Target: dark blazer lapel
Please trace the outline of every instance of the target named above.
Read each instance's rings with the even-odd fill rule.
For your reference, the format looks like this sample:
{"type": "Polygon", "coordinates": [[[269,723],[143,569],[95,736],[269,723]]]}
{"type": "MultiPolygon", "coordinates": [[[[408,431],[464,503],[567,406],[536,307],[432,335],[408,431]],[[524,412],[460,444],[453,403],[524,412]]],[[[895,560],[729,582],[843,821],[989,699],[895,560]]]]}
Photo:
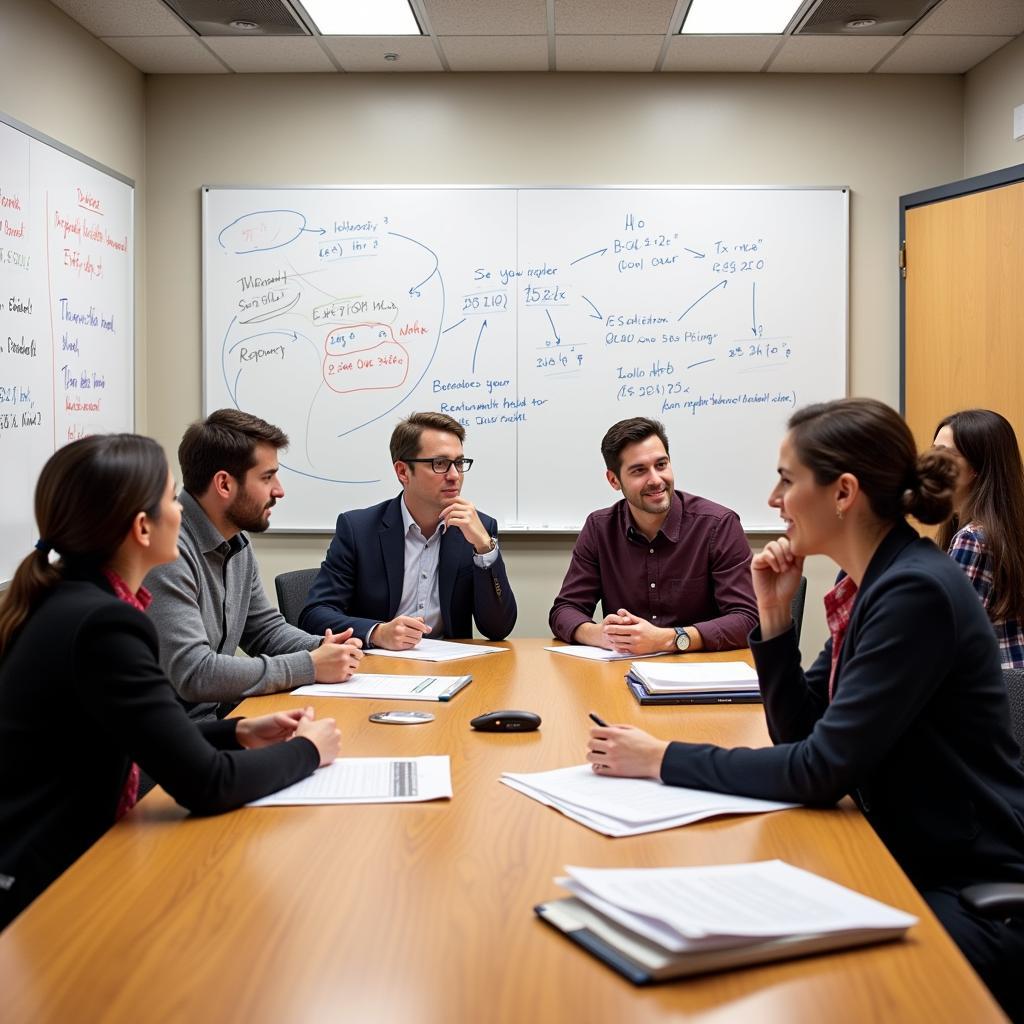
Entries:
{"type": "Polygon", "coordinates": [[[401,508],[401,494],[388,504],[382,516],[379,537],[381,555],[388,591],[387,601],[388,619],[395,617],[401,600],[404,576],[404,535],[401,508]]]}

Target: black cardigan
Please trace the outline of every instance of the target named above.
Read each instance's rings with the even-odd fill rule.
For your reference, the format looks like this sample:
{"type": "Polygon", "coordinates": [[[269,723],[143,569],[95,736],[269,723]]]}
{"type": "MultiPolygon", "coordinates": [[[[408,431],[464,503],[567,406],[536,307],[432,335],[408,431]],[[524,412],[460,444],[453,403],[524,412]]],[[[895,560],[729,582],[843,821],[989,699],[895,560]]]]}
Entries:
{"type": "Polygon", "coordinates": [[[245,752],[236,744],[234,720],[205,723],[198,728],[187,716],[160,667],[156,629],[145,615],[115,597],[103,576],[88,575],[60,583],[43,600],[20,631],[0,664],[0,928],[86,850],[112,823],[131,762],[135,761],[189,811],[205,814],[227,811],[299,780],[315,770],[320,760],[314,744],[303,739],[245,752]]]}
{"type": "Polygon", "coordinates": [[[992,626],[960,566],[903,523],[886,535],[864,575],[840,653],[833,700],[828,700],[831,640],[805,675],[793,630],[764,642],[756,629],[750,636],[773,747],[756,750],[672,743],[663,760],[662,779],[671,784],[809,804],[829,804],[851,793],[890,851],[919,888],[942,884],[963,885],[975,881],[1024,880],[1024,777],[1009,722],[1008,701],[992,626]]]}

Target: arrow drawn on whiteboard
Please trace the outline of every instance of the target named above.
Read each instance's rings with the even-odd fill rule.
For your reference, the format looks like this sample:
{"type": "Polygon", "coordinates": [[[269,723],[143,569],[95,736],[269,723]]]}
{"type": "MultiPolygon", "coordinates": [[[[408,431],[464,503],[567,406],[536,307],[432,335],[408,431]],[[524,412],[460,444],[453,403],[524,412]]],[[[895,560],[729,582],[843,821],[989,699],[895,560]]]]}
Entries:
{"type": "Polygon", "coordinates": [[[438,274],[438,258],[435,252],[423,243],[396,232],[391,231],[389,234],[406,240],[418,245],[430,253],[434,260],[434,267],[430,274],[422,281],[418,284],[410,288],[408,294],[412,297],[420,298],[421,294],[419,289],[424,285],[436,274],[438,274]]]}
{"type": "Polygon", "coordinates": [[[695,259],[703,259],[707,256],[705,253],[701,253],[684,246],[684,250],[692,254],[695,259]]]}
{"type": "Polygon", "coordinates": [[[719,288],[725,288],[729,282],[724,279],[707,291],[688,306],[681,315],[677,318],[677,322],[682,320],[693,308],[719,288]]]}
{"type": "Polygon", "coordinates": [[[488,325],[488,321],[484,319],[481,325],[475,345],[473,354],[471,372],[475,374],[475,368],[477,353],[479,348],[480,340],[485,329],[488,325]]]}
{"type": "Polygon", "coordinates": [[[757,320],[756,307],[756,281],[752,283],[752,334],[756,337],[760,333],[761,327],[757,320]]]}
{"type": "Polygon", "coordinates": [[[604,255],[607,251],[607,247],[589,253],[572,261],[568,264],[571,266],[595,255],[604,255]]]}
{"type": "Polygon", "coordinates": [[[597,308],[585,295],[580,295],[590,306],[594,311],[594,313],[590,314],[590,318],[595,318],[603,320],[603,316],[597,308]]]}
{"type": "Polygon", "coordinates": [[[444,330],[440,333],[446,333],[451,330],[459,326],[465,322],[466,318],[464,318],[444,330]]]}
{"type": "Polygon", "coordinates": [[[556,345],[561,345],[561,339],[554,324],[549,310],[544,310],[548,318],[553,331],[556,345]]]}

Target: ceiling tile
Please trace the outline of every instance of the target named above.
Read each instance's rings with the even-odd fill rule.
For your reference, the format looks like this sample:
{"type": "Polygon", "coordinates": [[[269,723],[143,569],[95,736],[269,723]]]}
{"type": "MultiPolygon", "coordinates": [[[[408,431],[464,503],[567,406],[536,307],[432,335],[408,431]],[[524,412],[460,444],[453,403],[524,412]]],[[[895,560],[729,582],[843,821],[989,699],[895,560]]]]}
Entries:
{"type": "Polygon", "coordinates": [[[618,35],[665,34],[669,28],[669,23],[676,6],[676,0],[629,0],[628,4],[620,0],[555,0],[555,34],[595,35],[599,34],[618,35]]]}
{"type": "Polygon", "coordinates": [[[771,72],[809,73],[866,73],[899,44],[899,37],[874,36],[870,37],[799,36],[786,38],[780,51],[773,59],[767,69],[771,72]]]}
{"type": "Polygon", "coordinates": [[[344,69],[353,72],[409,72],[442,71],[443,67],[431,39],[427,37],[405,36],[333,36],[324,38],[325,43],[344,69]],[[390,62],[383,58],[386,53],[399,54],[399,60],[390,62]]]}
{"type": "Polygon", "coordinates": [[[190,29],[159,0],[50,0],[54,4],[95,36],[192,36],[190,29]]]}
{"type": "Polygon", "coordinates": [[[662,71],[727,72],[758,72],[780,44],[781,37],[776,35],[764,36],[731,36],[727,37],[694,35],[684,36],[677,35],[672,38],[662,67],[662,71]]]}
{"type": "Polygon", "coordinates": [[[102,37],[101,41],[113,49],[144,73],[155,74],[194,73],[228,73],[223,64],[204,45],[197,37],[168,37],[102,37]]]}
{"type": "Polygon", "coordinates": [[[525,71],[547,71],[549,66],[547,35],[531,36],[499,36],[495,37],[477,36],[443,36],[440,41],[451,70],[458,72],[525,71]]]}
{"type": "Polygon", "coordinates": [[[929,74],[948,73],[957,74],[964,73],[1010,41],[1011,37],[995,36],[970,36],[964,37],[944,36],[910,35],[904,37],[901,43],[894,51],[876,70],[880,73],[916,73],[929,74]]]}
{"type": "Polygon", "coordinates": [[[1017,35],[1024,31],[1024,4],[1019,0],[946,0],[940,4],[913,29],[911,34],[1017,35]]]}
{"type": "Polygon", "coordinates": [[[438,36],[457,36],[542,35],[547,33],[547,19],[546,0],[423,0],[423,6],[433,31],[438,36]]]}
{"type": "Polygon", "coordinates": [[[607,35],[569,35],[556,37],[556,67],[558,71],[607,72],[649,72],[653,70],[661,49],[664,37],[660,35],[611,36],[607,35]]]}
{"type": "Polygon", "coordinates": [[[333,72],[337,70],[316,39],[309,37],[210,37],[204,41],[233,71],[243,73],[304,72],[333,72]]]}

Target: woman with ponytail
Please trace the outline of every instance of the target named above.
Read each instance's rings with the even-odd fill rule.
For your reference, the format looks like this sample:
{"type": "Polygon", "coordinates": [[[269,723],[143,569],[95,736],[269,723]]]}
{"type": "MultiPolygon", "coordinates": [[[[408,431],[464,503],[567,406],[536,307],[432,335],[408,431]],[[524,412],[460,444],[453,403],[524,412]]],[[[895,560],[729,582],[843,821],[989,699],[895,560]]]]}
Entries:
{"type": "Polygon", "coordinates": [[[983,603],[999,641],[1001,661],[1004,668],[1024,668],[1024,467],[1014,429],[1002,415],[982,408],[956,412],[939,422],[933,443],[957,455],[959,471],[953,498],[953,516],[942,525],[936,541],[964,570],[983,603]]]}
{"type": "Polygon", "coordinates": [[[904,519],[908,514],[929,525],[949,518],[957,471],[953,455],[935,448],[918,457],[909,428],[891,408],[869,399],[844,399],[797,410],[779,452],[779,480],[768,503],[779,510],[787,531],[751,560],[760,624],[750,635],[772,748],[726,749],[704,744],[662,741],[628,725],[592,729],[587,756],[597,774],[659,778],[667,784],[824,806],[850,795],[1011,1017],[1024,1020],[1024,990],[1017,975],[1024,958],[1024,920],[1000,922],[979,918],[959,904],[959,891],[975,882],[1024,882],[1024,775],[1012,735],[996,640],[985,612],[962,571],[932,541],[920,538],[904,519]],[[790,608],[807,555],[827,555],[844,570],[824,601],[831,638],[806,674],[802,669],[790,608]]]}
{"type": "Polygon", "coordinates": [[[311,709],[297,709],[257,718],[193,724],[159,667],[157,633],[144,613],[149,597],[141,582],[151,568],[175,559],[181,512],[163,451],[151,438],[122,434],[89,436],[58,450],[41,470],[34,502],[41,539],[21,563],[0,605],[0,928],[10,921],[136,801],[140,766],[188,810],[203,814],[224,812],[297,781],[336,758],[340,738],[332,719],[314,721],[311,709]]]}

